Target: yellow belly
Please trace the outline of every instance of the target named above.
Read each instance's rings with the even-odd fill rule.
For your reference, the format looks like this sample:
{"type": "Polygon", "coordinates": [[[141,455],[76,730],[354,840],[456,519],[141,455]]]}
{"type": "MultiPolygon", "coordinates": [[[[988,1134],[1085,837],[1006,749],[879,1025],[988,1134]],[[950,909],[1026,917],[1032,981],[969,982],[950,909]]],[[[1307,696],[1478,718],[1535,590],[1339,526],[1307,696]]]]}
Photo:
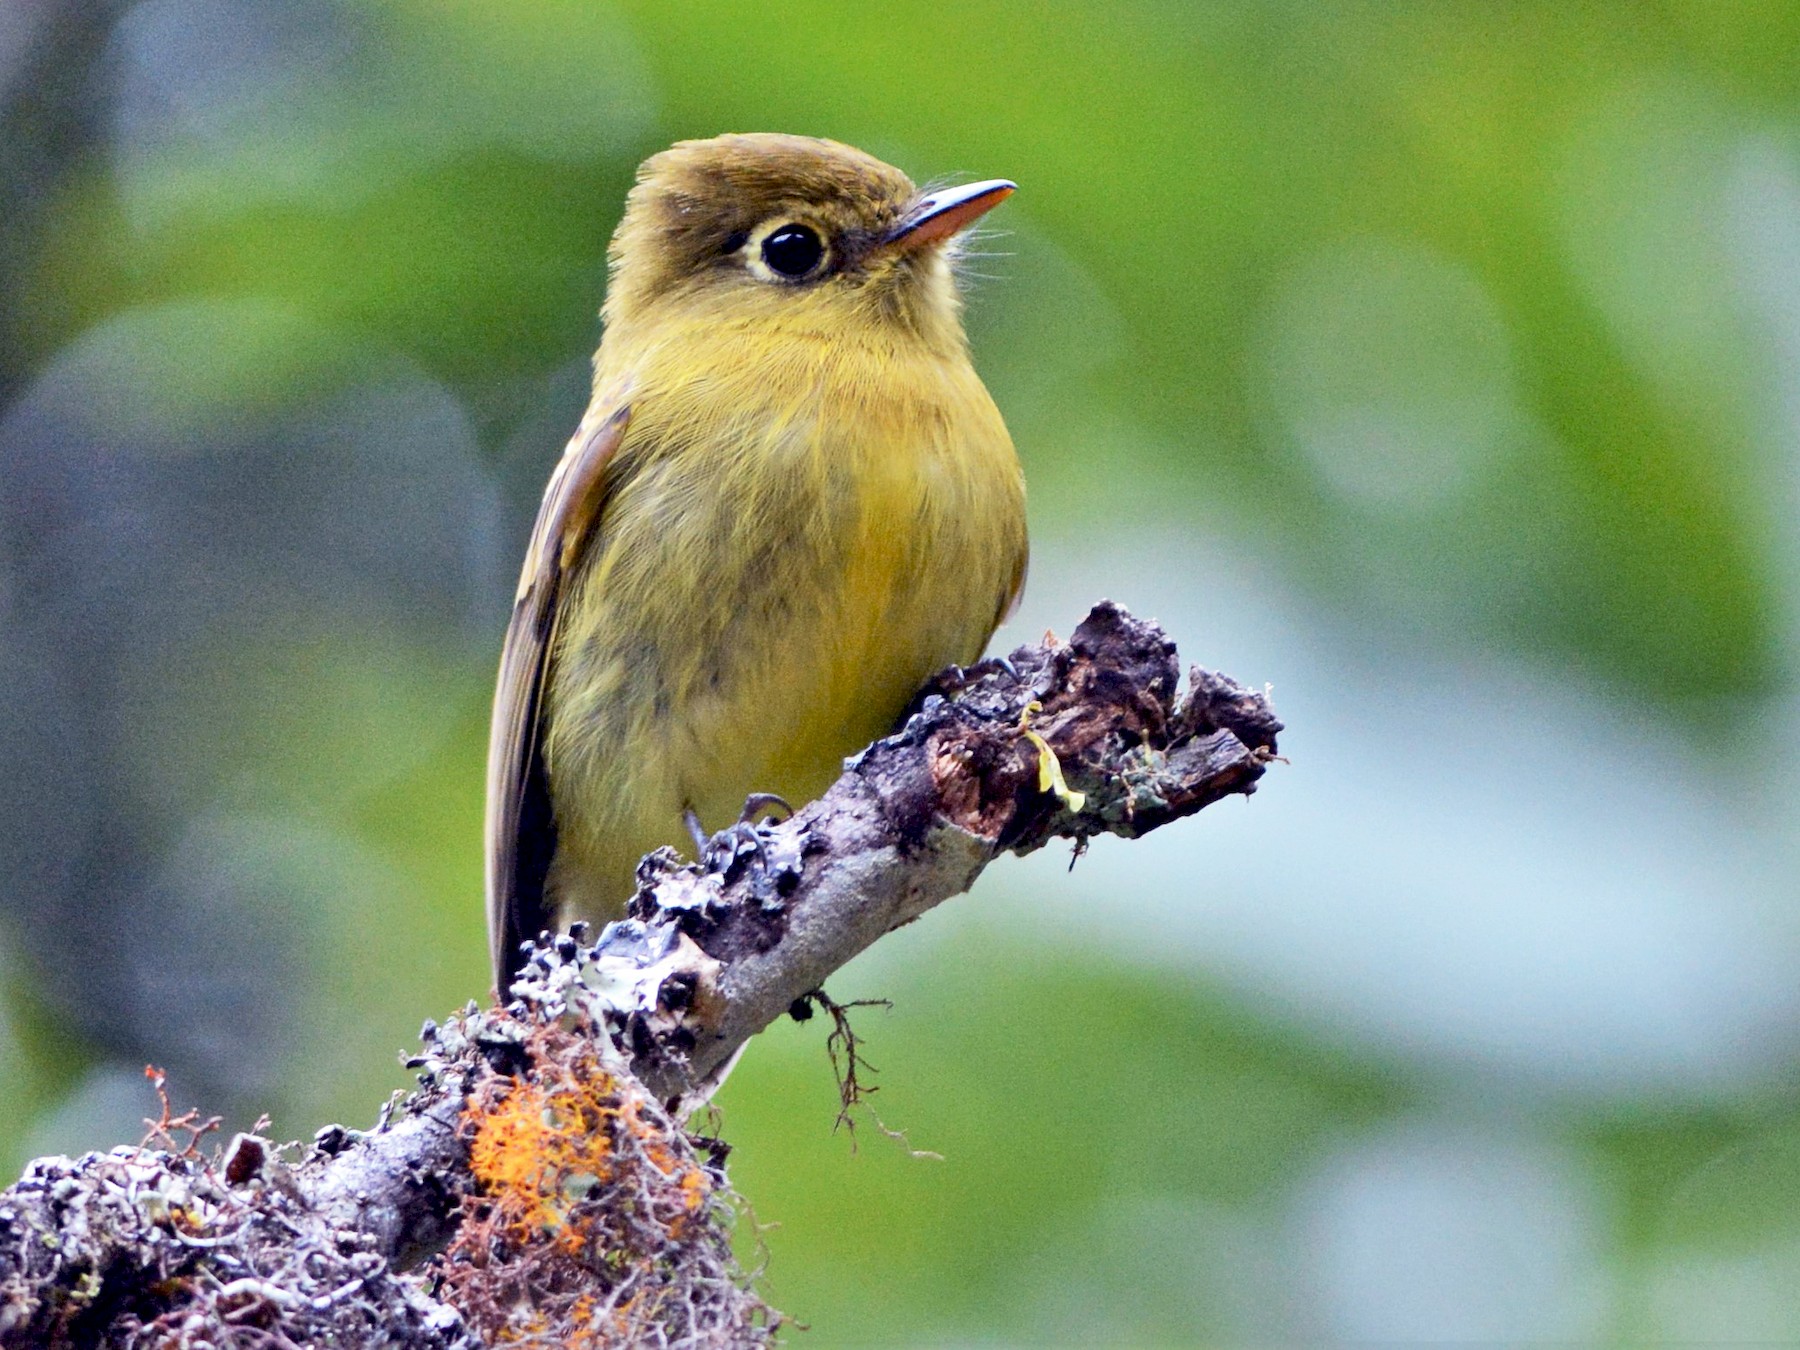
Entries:
{"type": "Polygon", "coordinates": [[[1025,531],[1021,477],[1003,422],[967,363],[933,361],[897,372],[893,353],[871,352],[860,362],[835,351],[830,366],[797,358],[731,373],[724,361],[706,400],[641,376],[615,485],[559,626],[549,678],[546,755],[559,838],[549,886],[565,917],[614,918],[630,893],[636,859],[659,844],[686,845],[681,813],[690,806],[710,830],[734,820],[750,792],[776,792],[798,806],[837,777],[844,757],[886,732],[927,677],[946,665],[978,658],[1024,565],[1025,531]],[[771,368],[788,372],[787,379],[757,378],[771,368]]]}

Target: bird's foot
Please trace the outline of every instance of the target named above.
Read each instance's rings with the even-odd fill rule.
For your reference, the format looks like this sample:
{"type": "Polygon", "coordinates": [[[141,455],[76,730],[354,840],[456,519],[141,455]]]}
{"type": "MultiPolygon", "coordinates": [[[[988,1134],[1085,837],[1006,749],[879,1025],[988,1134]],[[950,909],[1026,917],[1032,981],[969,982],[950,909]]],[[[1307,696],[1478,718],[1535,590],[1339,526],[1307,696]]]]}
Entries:
{"type": "MultiPolygon", "coordinates": [[[[778,822],[791,819],[795,812],[791,804],[778,794],[758,791],[748,796],[737,820],[721,834],[730,834],[744,827],[752,829],[763,820],[778,822]]],[[[708,834],[693,807],[685,807],[683,813],[683,821],[694,844],[697,857],[704,859],[712,840],[718,836],[708,834]]]]}
{"type": "Polygon", "coordinates": [[[785,799],[774,793],[754,793],[748,797],[738,820],[716,834],[707,837],[693,809],[684,810],[684,819],[696,845],[696,856],[704,869],[731,879],[749,868],[755,876],[751,891],[765,907],[777,907],[799,877],[803,836],[781,837],[765,828],[792,818],[795,810],[785,799]]]}
{"type": "Polygon", "coordinates": [[[985,658],[969,671],[969,675],[985,667],[997,670],[1003,673],[1014,682],[1022,682],[1022,677],[1008,656],[1002,655],[996,655],[985,658]]]}
{"type": "Polygon", "coordinates": [[[1024,678],[1009,657],[997,655],[983,658],[967,668],[953,664],[932,676],[913,697],[895,727],[903,726],[910,717],[923,709],[930,698],[935,696],[952,700],[989,677],[1002,675],[1015,684],[1024,682],[1024,678]]]}
{"type": "Polygon", "coordinates": [[[784,821],[793,817],[795,810],[781,795],[765,792],[749,794],[737,822],[743,825],[755,825],[759,816],[770,819],[770,809],[774,808],[780,814],[773,819],[784,821]]]}

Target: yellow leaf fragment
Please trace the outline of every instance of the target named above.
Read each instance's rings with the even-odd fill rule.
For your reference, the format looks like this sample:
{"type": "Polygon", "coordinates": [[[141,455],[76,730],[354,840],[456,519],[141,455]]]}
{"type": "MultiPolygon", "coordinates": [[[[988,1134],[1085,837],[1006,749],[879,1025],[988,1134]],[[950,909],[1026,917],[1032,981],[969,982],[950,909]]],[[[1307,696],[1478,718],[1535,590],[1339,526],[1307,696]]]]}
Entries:
{"type": "Polygon", "coordinates": [[[1053,792],[1071,813],[1079,813],[1085,805],[1085,794],[1070,789],[1067,784],[1058,758],[1048,742],[1038,733],[1028,728],[1023,728],[1023,734],[1039,751],[1038,772],[1038,788],[1040,792],[1053,792]]]}

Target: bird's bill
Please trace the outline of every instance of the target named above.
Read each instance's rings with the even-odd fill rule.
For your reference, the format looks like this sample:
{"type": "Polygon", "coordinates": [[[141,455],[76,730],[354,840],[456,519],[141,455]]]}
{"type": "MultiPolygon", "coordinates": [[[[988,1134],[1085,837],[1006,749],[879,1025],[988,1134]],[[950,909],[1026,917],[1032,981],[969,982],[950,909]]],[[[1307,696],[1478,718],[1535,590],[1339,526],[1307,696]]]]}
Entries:
{"type": "Polygon", "coordinates": [[[962,186],[937,190],[920,198],[883,241],[885,245],[907,251],[949,238],[1001,203],[1016,191],[1016,184],[1007,180],[985,180],[962,186]]]}

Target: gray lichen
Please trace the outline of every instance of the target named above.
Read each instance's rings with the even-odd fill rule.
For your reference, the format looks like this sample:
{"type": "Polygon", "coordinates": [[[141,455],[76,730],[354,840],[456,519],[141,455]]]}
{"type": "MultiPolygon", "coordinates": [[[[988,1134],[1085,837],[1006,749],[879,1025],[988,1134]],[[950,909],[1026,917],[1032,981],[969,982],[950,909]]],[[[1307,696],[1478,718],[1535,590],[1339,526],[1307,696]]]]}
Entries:
{"type": "Polygon", "coordinates": [[[998,856],[1108,832],[1133,838],[1235,793],[1249,794],[1274,757],[1280,727],[1264,695],[1197,668],[1182,689],[1174,646],[1157,627],[1103,602],[1065,643],[1051,640],[937,679],[902,728],[850,760],[835,786],[784,823],[736,826],[712,840],[698,866],[663,850],[644,859],[629,917],[599,934],[544,935],[503,1008],[468,1007],[423,1031],[416,1090],[384,1110],[372,1131],[327,1127],[299,1159],[251,1134],[215,1156],[197,1147],[209,1123],[165,1113],[152,1146],[37,1161],[0,1198],[0,1346],[472,1347],[485,1341],[549,1345],[753,1345],[767,1342],[780,1319],[758,1299],[730,1254],[735,1206],[723,1171],[724,1147],[682,1127],[756,1033],[793,1008],[825,1006],[822,983],[861,950],[965,888],[998,856]]]}

